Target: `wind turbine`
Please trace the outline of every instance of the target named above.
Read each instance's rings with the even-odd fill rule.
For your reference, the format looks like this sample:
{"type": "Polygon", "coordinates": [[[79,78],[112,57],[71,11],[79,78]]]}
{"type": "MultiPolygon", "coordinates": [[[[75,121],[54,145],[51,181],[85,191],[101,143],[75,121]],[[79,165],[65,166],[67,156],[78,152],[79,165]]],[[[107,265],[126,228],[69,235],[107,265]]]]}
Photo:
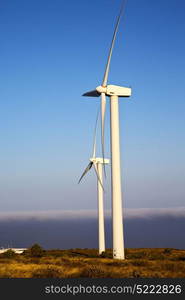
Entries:
{"type": "Polygon", "coordinates": [[[79,183],[89,170],[90,170],[93,166],[97,177],[97,181],[98,201],[98,236],[99,254],[103,254],[101,253],[105,251],[105,237],[104,218],[104,200],[103,175],[103,167],[102,169],[103,164],[107,164],[109,163],[109,159],[105,159],[97,157],[96,156],[96,134],[97,128],[98,114],[97,116],[95,128],[94,137],[93,151],[91,159],[90,157],[90,162],[84,171],[78,182],[79,183]]]}
{"type": "Polygon", "coordinates": [[[116,23],[110,48],[102,84],[92,91],[83,94],[83,96],[96,97],[101,96],[101,127],[102,149],[102,155],[104,161],[104,122],[105,118],[106,98],[107,95],[110,99],[110,122],[111,156],[111,182],[112,204],[112,222],[113,244],[113,258],[118,259],[125,259],[124,249],[123,226],[122,198],[121,185],[121,177],[120,154],[120,148],[119,125],[119,108],[118,97],[127,97],[131,96],[131,88],[118,86],[114,85],[107,85],[110,65],[112,53],[121,17],[123,13],[125,5],[125,1],[123,1],[119,15],[116,23]]]}

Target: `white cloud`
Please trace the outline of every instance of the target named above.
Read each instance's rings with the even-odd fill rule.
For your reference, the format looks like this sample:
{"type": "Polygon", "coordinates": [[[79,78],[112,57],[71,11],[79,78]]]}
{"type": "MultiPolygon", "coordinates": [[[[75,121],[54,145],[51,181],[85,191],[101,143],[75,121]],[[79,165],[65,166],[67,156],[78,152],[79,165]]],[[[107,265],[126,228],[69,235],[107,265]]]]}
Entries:
{"type": "MultiPolygon", "coordinates": [[[[88,219],[97,217],[97,210],[52,210],[48,211],[31,211],[9,212],[0,212],[0,221],[17,220],[36,220],[40,221],[45,220],[56,220],[79,219],[88,219]]],[[[149,219],[157,217],[181,217],[185,218],[185,207],[175,207],[171,208],[142,208],[130,209],[132,208],[125,209],[125,219],[132,219],[145,218],[149,219]]],[[[111,216],[111,211],[105,211],[105,216],[107,217],[111,216]]]]}
{"type": "Polygon", "coordinates": [[[164,217],[181,217],[185,218],[185,207],[173,207],[169,208],[148,208],[130,209],[126,209],[125,215],[126,213],[126,218],[145,218],[164,217]]]}

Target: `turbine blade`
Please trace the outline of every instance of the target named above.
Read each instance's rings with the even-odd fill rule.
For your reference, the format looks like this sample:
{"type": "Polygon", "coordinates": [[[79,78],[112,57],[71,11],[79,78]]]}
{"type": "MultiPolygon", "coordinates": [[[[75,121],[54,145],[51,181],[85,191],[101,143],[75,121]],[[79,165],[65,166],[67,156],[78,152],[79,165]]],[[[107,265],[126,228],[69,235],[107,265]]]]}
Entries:
{"type": "Polygon", "coordinates": [[[96,163],[93,164],[94,168],[97,178],[97,179],[101,186],[103,190],[104,191],[105,191],[103,185],[99,176],[98,169],[96,165],[94,164],[96,163]]]}
{"type": "Polygon", "coordinates": [[[106,97],[105,93],[102,93],[101,96],[101,138],[102,152],[103,164],[104,174],[106,178],[105,164],[104,162],[105,152],[104,138],[105,128],[105,119],[106,103],[106,97]]]}
{"type": "Polygon", "coordinates": [[[99,97],[100,96],[100,92],[99,94],[96,90],[94,90],[83,94],[82,96],[96,97],[99,97]]]}
{"type": "Polygon", "coordinates": [[[91,168],[93,164],[93,162],[90,162],[84,171],[80,178],[78,182],[78,185],[80,183],[82,179],[85,175],[91,168]]]}
{"type": "Polygon", "coordinates": [[[93,150],[92,157],[95,158],[96,156],[96,139],[97,129],[98,121],[100,110],[98,107],[98,112],[97,113],[95,125],[94,134],[94,140],[93,138],[94,141],[93,146],[93,150]]]}
{"type": "Polygon", "coordinates": [[[106,66],[104,75],[102,83],[102,86],[107,86],[108,77],[109,73],[110,64],[113,50],[115,41],[121,17],[123,13],[125,7],[126,1],[127,0],[123,0],[119,15],[118,16],[116,24],[114,31],[112,40],[110,48],[108,57],[106,66]]]}

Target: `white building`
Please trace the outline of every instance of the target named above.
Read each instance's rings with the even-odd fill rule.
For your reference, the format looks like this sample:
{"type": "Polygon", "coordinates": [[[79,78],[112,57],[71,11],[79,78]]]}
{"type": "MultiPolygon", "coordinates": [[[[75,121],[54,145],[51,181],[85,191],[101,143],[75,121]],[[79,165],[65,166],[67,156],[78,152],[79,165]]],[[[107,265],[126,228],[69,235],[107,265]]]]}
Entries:
{"type": "Polygon", "coordinates": [[[1,248],[0,250],[0,254],[1,254],[9,250],[11,250],[15,252],[16,254],[20,254],[24,252],[24,251],[28,249],[26,248],[1,248]]]}

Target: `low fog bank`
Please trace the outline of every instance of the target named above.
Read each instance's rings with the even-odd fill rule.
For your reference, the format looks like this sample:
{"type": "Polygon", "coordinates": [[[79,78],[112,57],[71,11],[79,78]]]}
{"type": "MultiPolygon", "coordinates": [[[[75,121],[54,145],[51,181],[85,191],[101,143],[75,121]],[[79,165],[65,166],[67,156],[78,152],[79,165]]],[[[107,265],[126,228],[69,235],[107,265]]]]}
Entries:
{"type": "MultiPolygon", "coordinates": [[[[98,244],[97,237],[97,212],[93,211],[63,212],[55,212],[19,213],[0,213],[0,247],[28,247],[35,243],[40,243],[45,249],[58,248],[64,249],[73,248],[97,248],[98,244]]],[[[177,209],[139,209],[131,209],[126,211],[124,222],[125,240],[125,247],[167,247],[185,249],[184,229],[185,229],[185,208],[179,208],[177,209]]],[[[105,224],[106,234],[106,247],[112,247],[111,232],[111,223],[110,212],[106,212],[105,224]]]]}

